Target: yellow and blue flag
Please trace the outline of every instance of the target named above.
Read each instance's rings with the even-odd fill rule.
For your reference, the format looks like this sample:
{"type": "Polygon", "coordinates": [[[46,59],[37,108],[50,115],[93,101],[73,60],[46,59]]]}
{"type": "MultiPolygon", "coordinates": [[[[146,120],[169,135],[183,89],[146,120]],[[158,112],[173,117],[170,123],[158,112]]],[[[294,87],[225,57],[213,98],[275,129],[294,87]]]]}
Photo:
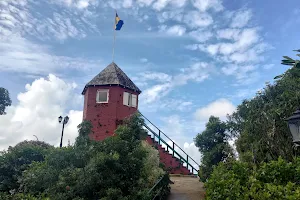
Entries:
{"type": "Polygon", "coordinates": [[[122,27],[124,23],[123,20],[122,20],[119,18],[117,13],[116,12],[115,23],[115,30],[120,30],[122,27]]]}

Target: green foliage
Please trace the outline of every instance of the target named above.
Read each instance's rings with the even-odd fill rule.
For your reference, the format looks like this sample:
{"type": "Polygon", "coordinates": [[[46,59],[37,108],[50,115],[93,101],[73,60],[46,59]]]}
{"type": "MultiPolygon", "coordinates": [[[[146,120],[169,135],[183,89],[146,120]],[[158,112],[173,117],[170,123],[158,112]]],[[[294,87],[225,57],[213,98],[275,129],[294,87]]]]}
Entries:
{"type": "Polygon", "coordinates": [[[219,118],[211,116],[207,124],[206,125],[206,129],[200,134],[198,134],[194,140],[196,145],[199,149],[203,156],[202,158],[201,165],[199,171],[199,176],[202,181],[206,181],[209,177],[212,171],[214,166],[223,161],[233,156],[232,151],[227,141],[226,128],[227,130],[226,123],[221,122],[219,118]]]}
{"type": "Polygon", "coordinates": [[[141,177],[139,178],[141,179],[140,182],[145,184],[144,187],[147,188],[152,187],[156,182],[158,177],[160,177],[165,174],[164,170],[162,168],[158,167],[156,167],[160,165],[159,154],[158,150],[155,149],[145,141],[142,141],[142,145],[146,152],[147,152],[147,156],[144,161],[144,164],[141,177]]]}
{"type": "Polygon", "coordinates": [[[237,161],[221,163],[215,168],[209,180],[205,183],[206,191],[206,200],[247,200],[251,199],[260,200],[293,200],[300,199],[300,184],[299,186],[300,165],[299,167],[300,159],[297,159],[292,162],[287,162],[280,158],[276,161],[273,161],[269,163],[263,163],[258,166],[252,165],[248,163],[237,161]]]}
{"type": "Polygon", "coordinates": [[[280,79],[277,79],[273,85],[269,84],[260,92],[258,92],[254,98],[250,100],[245,100],[237,107],[237,111],[230,116],[227,125],[233,136],[237,137],[236,145],[239,156],[242,161],[253,162],[257,164],[261,162],[266,162],[277,159],[280,155],[283,159],[291,161],[293,157],[293,148],[292,139],[285,119],[292,115],[292,114],[300,105],[300,67],[293,67],[285,72],[280,79]]]}
{"type": "Polygon", "coordinates": [[[42,162],[49,149],[54,148],[46,143],[39,141],[24,141],[19,143],[14,147],[9,147],[7,151],[2,152],[0,156],[0,192],[16,191],[20,187],[18,182],[21,176],[23,171],[27,169],[32,162],[42,162]]]}
{"type": "Polygon", "coordinates": [[[30,194],[24,194],[20,193],[18,194],[12,195],[5,193],[1,193],[0,191],[0,199],[3,200],[51,200],[45,196],[45,194],[40,195],[36,196],[34,196],[30,194]]]}
{"type": "MultiPolygon", "coordinates": [[[[142,141],[147,132],[142,128],[143,120],[138,116],[133,116],[130,120],[126,120],[125,123],[116,130],[116,135],[108,138],[101,142],[89,140],[89,136],[92,128],[91,123],[86,121],[79,125],[79,134],[74,146],[70,146],[62,148],[57,148],[49,150],[45,158],[44,162],[35,162],[31,164],[30,168],[25,171],[20,181],[20,191],[26,194],[31,194],[37,196],[41,194],[47,194],[48,197],[55,200],[65,199],[65,200],[78,198],[85,199],[96,199],[111,200],[116,199],[126,200],[143,199],[147,197],[147,193],[154,184],[157,179],[165,173],[159,167],[158,151],[154,149],[142,141]]],[[[167,188],[169,183],[165,183],[167,188]]],[[[164,188],[163,192],[168,191],[164,188]]]]}
{"type": "Polygon", "coordinates": [[[0,115],[2,115],[6,114],[5,110],[7,106],[11,106],[11,102],[12,103],[10,98],[8,90],[2,87],[0,87],[0,115]]]}
{"type": "MultiPolygon", "coordinates": [[[[284,59],[283,59],[281,64],[286,65],[294,66],[300,68],[300,62],[299,60],[295,60],[287,56],[283,56],[284,59]]],[[[293,51],[300,52],[300,49],[296,50],[293,51]]],[[[300,54],[297,54],[298,57],[300,57],[300,54]]]]}
{"type": "Polygon", "coordinates": [[[156,181],[155,185],[150,189],[145,197],[145,199],[166,199],[170,193],[170,189],[171,189],[169,185],[170,181],[169,175],[167,174],[166,174],[162,176],[161,177],[160,179],[156,181]]]}

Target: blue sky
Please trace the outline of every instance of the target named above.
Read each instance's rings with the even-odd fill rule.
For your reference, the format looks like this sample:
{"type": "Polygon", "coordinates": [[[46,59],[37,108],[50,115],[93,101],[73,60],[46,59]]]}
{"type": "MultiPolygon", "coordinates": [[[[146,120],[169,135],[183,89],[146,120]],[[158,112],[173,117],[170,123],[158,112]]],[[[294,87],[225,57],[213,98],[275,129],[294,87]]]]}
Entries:
{"type": "Polygon", "coordinates": [[[232,0],[51,0],[44,1],[22,0],[1,0],[0,6],[0,86],[10,90],[13,105],[8,111],[8,116],[0,116],[0,146],[4,148],[23,139],[33,139],[32,134],[38,135],[53,144],[58,144],[60,127],[56,121],[56,117],[63,114],[71,115],[68,139],[73,140],[76,134],[76,124],[81,121],[83,102],[81,92],[85,84],[112,61],[113,27],[115,8],[124,23],[123,28],[116,33],[115,61],[140,88],[143,92],[140,97],[140,110],[159,127],[192,154],[197,156],[192,141],[196,134],[202,131],[208,118],[212,114],[225,119],[226,113],[231,113],[242,100],[251,97],[268,82],[272,82],[272,78],[288,69],[280,64],[282,55],[294,56],[292,50],[300,48],[299,34],[300,30],[300,2],[296,0],[289,0],[279,3],[269,0],[260,1],[232,0]]]}

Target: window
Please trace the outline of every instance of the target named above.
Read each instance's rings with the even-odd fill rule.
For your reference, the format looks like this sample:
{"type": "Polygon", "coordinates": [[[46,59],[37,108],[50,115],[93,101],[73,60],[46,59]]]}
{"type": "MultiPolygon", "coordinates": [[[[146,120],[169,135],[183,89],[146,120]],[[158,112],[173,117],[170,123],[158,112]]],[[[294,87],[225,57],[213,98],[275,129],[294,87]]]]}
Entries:
{"type": "Polygon", "coordinates": [[[132,94],[131,97],[131,106],[133,107],[137,107],[137,95],[132,94]]]}
{"type": "Polygon", "coordinates": [[[130,94],[126,92],[124,92],[123,95],[123,105],[129,106],[130,105],[129,102],[129,98],[130,94]]]}
{"type": "Polygon", "coordinates": [[[137,95],[131,94],[127,92],[124,92],[123,95],[123,105],[125,105],[131,107],[137,107],[137,95]]]}
{"type": "Polygon", "coordinates": [[[109,95],[109,90],[107,89],[102,89],[97,91],[96,102],[99,103],[108,103],[109,95]]]}

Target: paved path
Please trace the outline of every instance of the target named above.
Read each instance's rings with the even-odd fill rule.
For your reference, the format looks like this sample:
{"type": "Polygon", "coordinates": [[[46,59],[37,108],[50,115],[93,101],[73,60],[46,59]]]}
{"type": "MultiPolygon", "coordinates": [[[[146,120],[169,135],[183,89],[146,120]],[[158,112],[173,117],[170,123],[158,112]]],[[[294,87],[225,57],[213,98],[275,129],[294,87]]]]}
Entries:
{"type": "Polygon", "coordinates": [[[197,178],[185,176],[173,177],[172,176],[170,177],[174,184],[171,184],[171,193],[168,199],[169,200],[204,200],[204,194],[203,183],[199,182],[199,179],[197,178]]]}

